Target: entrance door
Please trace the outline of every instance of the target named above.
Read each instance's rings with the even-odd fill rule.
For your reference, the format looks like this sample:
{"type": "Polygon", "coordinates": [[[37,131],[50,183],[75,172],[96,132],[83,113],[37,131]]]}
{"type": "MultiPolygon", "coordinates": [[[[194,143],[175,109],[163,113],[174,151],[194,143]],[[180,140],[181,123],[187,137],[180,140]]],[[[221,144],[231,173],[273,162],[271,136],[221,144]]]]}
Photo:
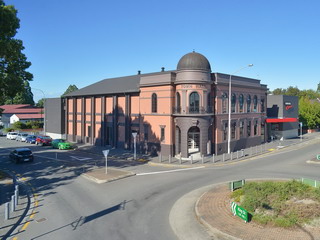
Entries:
{"type": "Polygon", "coordinates": [[[188,153],[194,153],[199,152],[200,142],[200,131],[198,127],[191,127],[188,132],[188,153]]]}

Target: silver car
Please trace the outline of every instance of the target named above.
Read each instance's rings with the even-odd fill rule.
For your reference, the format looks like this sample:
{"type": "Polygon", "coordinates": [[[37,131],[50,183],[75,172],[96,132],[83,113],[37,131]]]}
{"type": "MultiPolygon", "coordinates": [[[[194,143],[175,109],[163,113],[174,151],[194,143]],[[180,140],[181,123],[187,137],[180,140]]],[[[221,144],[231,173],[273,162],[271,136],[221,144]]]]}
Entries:
{"type": "Polygon", "coordinates": [[[16,138],[16,142],[17,141],[25,142],[28,135],[27,133],[19,133],[16,138]]]}
{"type": "Polygon", "coordinates": [[[6,136],[6,139],[11,140],[15,140],[18,134],[17,132],[8,132],[6,136]]]}

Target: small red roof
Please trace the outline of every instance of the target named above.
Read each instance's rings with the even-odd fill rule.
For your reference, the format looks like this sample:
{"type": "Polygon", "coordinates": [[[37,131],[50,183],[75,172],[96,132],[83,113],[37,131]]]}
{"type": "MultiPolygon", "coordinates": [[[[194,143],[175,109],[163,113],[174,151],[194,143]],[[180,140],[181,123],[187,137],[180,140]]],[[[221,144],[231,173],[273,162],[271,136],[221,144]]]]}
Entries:
{"type": "Polygon", "coordinates": [[[44,118],[44,114],[40,114],[36,113],[37,114],[14,114],[20,119],[25,119],[23,120],[28,119],[40,119],[44,118]]]}
{"type": "Polygon", "coordinates": [[[31,104],[13,104],[11,105],[1,105],[0,108],[4,110],[3,113],[9,114],[12,113],[12,114],[19,113],[40,113],[42,110],[42,108],[38,108],[30,105],[31,104]]]}

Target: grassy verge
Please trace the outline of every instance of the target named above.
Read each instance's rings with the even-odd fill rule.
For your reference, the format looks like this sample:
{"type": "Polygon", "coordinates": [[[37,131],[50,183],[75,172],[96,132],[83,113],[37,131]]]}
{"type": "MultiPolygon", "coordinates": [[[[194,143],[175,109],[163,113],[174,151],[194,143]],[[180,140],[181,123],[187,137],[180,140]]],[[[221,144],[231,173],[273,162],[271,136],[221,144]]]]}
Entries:
{"type": "Polygon", "coordinates": [[[295,225],[308,223],[320,216],[320,189],[309,186],[297,181],[282,182],[273,182],[269,181],[263,182],[254,182],[246,183],[243,188],[235,191],[231,195],[233,201],[237,202],[242,207],[252,214],[252,220],[258,223],[282,227],[292,227],[295,225]]]}

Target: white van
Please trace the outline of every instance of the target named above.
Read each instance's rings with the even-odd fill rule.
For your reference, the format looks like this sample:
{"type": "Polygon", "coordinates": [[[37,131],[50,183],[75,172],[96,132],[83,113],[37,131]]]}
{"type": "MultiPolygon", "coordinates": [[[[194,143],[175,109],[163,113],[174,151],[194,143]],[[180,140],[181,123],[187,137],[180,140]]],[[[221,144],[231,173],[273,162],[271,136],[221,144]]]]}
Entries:
{"type": "Polygon", "coordinates": [[[15,140],[18,134],[17,132],[8,132],[6,136],[7,139],[10,140],[15,140]]]}

